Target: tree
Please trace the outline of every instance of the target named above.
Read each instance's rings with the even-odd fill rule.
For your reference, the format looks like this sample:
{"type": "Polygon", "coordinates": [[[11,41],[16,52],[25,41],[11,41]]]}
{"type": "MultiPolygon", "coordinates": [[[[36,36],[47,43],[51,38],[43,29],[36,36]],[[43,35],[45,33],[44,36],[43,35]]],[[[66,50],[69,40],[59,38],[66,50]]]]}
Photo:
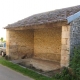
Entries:
{"type": "Polygon", "coordinates": [[[1,40],[2,43],[3,41],[3,37],[2,36],[0,40],[1,40]]]}

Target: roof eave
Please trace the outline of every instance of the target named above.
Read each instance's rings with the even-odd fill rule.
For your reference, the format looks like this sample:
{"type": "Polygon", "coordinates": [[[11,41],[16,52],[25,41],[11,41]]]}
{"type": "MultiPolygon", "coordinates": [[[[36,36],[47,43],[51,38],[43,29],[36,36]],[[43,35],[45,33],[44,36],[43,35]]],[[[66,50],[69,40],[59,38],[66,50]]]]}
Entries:
{"type": "MultiPolygon", "coordinates": [[[[40,24],[36,24],[24,26],[15,26],[13,27],[12,25],[12,27],[8,25],[9,26],[4,27],[4,29],[16,29],[20,28],[22,31],[23,28],[28,29],[36,29],[41,28],[37,26],[44,25],[54,24],[53,27],[58,26],[68,25],[67,20],[63,20],[65,21],[59,21],[51,22],[40,24]]],[[[43,28],[45,27],[40,27],[43,28]]]]}

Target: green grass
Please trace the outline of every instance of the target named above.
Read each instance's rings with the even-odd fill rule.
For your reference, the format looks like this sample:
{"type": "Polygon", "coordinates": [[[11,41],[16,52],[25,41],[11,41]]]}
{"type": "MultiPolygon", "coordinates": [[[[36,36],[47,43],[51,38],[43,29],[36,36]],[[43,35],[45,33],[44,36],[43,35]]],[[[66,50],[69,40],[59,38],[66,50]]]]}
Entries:
{"type": "Polygon", "coordinates": [[[30,70],[26,68],[24,68],[16,64],[14,64],[8,61],[3,58],[0,58],[0,64],[1,64],[10,68],[18,72],[22,73],[22,74],[30,77],[36,80],[55,80],[55,79],[47,77],[37,73],[34,71],[30,70]]]}

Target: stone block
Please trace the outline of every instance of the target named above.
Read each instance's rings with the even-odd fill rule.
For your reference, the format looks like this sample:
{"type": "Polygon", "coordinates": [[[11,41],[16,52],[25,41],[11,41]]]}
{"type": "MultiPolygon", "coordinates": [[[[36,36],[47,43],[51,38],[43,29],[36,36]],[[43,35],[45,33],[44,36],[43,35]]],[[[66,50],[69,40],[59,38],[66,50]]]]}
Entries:
{"type": "Polygon", "coordinates": [[[69,62],[66,62],[62,61],[61,63],[61,67],[65,67],[63,66],[68,67],[69,66],[69,62]]]}
{"type": "Polygon", "coordinates": [[[70,51],[62,50],[61,51],[61,56],[68,56],[70,53],[70,51]]]}
{"type": "Polygon", "coordinates": [[[68,61],[70,59],[69,56],[70,55],[63,55],[62,57],[61,55],[61,60],[64,61],[68,61]]]}
{"type": "Polygon", "coordinates": [[[67,44],[67,38],[62,38],[62,44],[65,45],[67,44]]]}
{"type": "Polygon", "coordinates": [[[70,46],[70,38],[68,38],[67,41],[67,45],[70,46]]]}
{"type": "Polygon", "coordinates": [[[68,31],[64,31],[66,32],[62,32],[62,38],[70,38],[70,32],[68,31]]]}
{"type": "Polygon", "coordinates": [[[61,48],[63,50],[69,50],[70,46],[68,45],[62,45],[61,48]]]}
{"type": "Polygon", "coordinates": [[[62,26],[62,31],[68,31],[68,26],[62,26]]]}

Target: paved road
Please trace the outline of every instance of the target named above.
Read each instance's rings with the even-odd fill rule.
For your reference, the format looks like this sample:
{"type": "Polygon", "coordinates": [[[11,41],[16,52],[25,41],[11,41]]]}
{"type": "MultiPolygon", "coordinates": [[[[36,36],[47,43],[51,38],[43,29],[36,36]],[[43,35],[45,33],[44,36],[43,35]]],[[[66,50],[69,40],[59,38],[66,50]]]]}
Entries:
{"type": "Polygon", "coordinates": [[[2,65],[0,65],[0,80],[34,80],[30,78],[19,73],[13,70],[9,69],[9,68],[2,65]]]}

